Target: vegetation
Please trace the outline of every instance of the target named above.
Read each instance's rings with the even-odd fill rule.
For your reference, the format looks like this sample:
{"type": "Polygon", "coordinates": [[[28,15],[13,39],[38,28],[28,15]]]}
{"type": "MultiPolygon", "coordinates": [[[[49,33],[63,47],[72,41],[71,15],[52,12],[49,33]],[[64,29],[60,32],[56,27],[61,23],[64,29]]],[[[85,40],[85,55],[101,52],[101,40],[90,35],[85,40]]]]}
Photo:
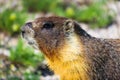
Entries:
{"type": "Polygon", "coordinates": [[[11,48],[10,49],[10,54],[7,60],[2,60],[6,63],[2,64],[3,63],[0,58],[0,78],[1,80],[2,76],[6,76],[6,80],[21,80],[23,78],[25,80],[39,80],[40,76],[40,71],[37,71],[37,74],[33,73],[35,72],[35,68],[37,68],[43,60],[44,59],[43,55],[39,52],[35,52],[30,46],[24,45],[24,43],[22,39],[19,39],[18,42],[19,43],[15,46],[11,48]]]}
{"type": "Polygon", "coordinates": [[[105,7],[107,1],[103,0],[92,1],[94,2],[88,5],[80,6],[79,7],[74,4],[71,4],[73,3],[67,5],[63,4],[63,2],[59,0],[52,0],[54,1],[47,0],[41,1],[43,0],[29,0],[29,2],[25,0],[23,0],[23,5],[26,10],[30,12],[40,12],[47,13],[51,12],[56,15],[66,17],[72,18],[78,21],[90,24],[91,28],[100,28],[105,27],[109,25],[113,22],[115,14],[114,13],[110,13],[109,9],[105,7]],[[32,5],[34,4],[37,6],[32,5]],[[47,3],[47,7],[46,5],[47,3]]]}
{"type": "Polygon", "coordinates": [[[82,22],[88,22],[86,23],[91,24],[89,25],[93,28],[99,27],[100,28],[105,27],[112,23],[114,19],[115,13],[112,13],[112,15],[107,7],[106,9],[104,4],[106,3],[104,3],[99,1],[99,2],[92,3],[92,4],[83,8],[81,7],[78,11],[78,12],[75,17],[77,19],[82,22]]]}
{"type": "Polygon", "coordinates": [[[18,33],[20,31],[20,27],[24,24],[27,18],[26,14],[27,15],[26,13],[22,11],[18,11],[9,9],[7,9],[1,13],[0,16],[0,28],[3,30],[8,32],[12,34],[13,33],[18,33]]]}
{"type": "Polygon", "coordinates": [[[44,12],[48,12],[58,6],[56,5],[58,4],[60,0],[51,0],[53,1],[47,0],[22,0],[23,5],[24,9],[28,11],[29,12],[41,12],[39,11],[44,12]],[[34,6],[34,4],[35,4],[35,5],[34,6]]]}
{"type": "Polygon", "coordinates": [[[66,5],[62,2],[64,1],[58,0],[52,0],[54,1],[46,0],[22,0],[23,8],[23,10],[22,11],[18,11],[14,9],[7,9],[3,11],[0,15],[0,29],[5,30],[3,31],[7,31],[13,34],[16,33],[18,33],[20,30],[20,28],[30,16],[29,17],[29,12],[33,14],[33,15],[39,12],[45,13],[49,13],[49,12],[59,16],[61,16],[75,19],[75,20],[89,24],[93,28],[100,28],[105,27],[112,23],[114,19],[115,14],[113,13],[109,13],[109,9],[105,7],[106,1],[102,0],[99,0],[92,3],[88,5],[80,6],[79,7],[74,4],[71,3],[71,4],[66,5]],[[46,5],[47,3],[47,7],[46,5]],[[33,5],[34,4],[36,5],[33,5]]]}
{"type": "Polygon", "coordinates": [[[34,50],[32,50],[34,49],[29,46],[25,46],[23,41],[20,39],[19,40],[17,46],[11,48],[10,51],[10,57],[9,57],[12,62],[14,63],[18,63],[28,67],[29,66],[34,66],[34,67],[38,65],[39,63],[40,65],[40,63],[43,59],[43,58],[42,54],[38,52],[36,54],[34,50]]]}

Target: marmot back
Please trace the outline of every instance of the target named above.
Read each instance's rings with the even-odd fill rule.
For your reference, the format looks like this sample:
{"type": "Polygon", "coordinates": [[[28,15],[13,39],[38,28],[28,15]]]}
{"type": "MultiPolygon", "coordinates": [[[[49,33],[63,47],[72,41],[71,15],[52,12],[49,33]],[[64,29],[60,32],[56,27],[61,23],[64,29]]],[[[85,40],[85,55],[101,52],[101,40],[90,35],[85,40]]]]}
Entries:
{"type": "Polygon", "coordinates": [[[93,37],[83,30],[77,22],[73,20],[61,17],[55,17],[51,16],[53,17],[44,17],[38,18],[32,22],[26,23],[22,28],[22,34],[23,38],[27,40],[29,44],[36,48],[40,49],[44,54],[49,66],[56,74],[60,75],[60,79],[63,80],[119,80],[120,76],[120,40],[118,39],[102,39],[93,37]]]}

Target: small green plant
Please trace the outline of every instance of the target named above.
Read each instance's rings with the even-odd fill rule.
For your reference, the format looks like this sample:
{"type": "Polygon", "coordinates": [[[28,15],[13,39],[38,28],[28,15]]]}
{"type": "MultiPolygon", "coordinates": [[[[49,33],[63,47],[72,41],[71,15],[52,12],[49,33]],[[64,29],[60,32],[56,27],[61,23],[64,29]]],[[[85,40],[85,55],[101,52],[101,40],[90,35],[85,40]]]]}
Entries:
{"type": "Polygon", "coordinates": [[[90,24],[91,28],[100,28],[105,27],[112,23],[114,19],[114,16],[116,15],[109,13],[109,9],[105,7],[107,1],[103,0],[94,0],[91,4],[82,6],[79,6],[79,7],[71,3],[72,4],[65,5],[62,1],[58,0],[52,0],[54,1],[46,0],[23,0],[23,5],[25,9],[32,12],[32,11],[37,12],[42,11],[43,13],[47,13],[51,12],[56,15],[70,18],[76,19],[77,21],[84,22],[88,24],[90,24]]]}
{"type": "Polygon", "coordinates": [[[44,58],[43,57],[41,53],[39,52],[35,52],[31,47],[24,44],[22,39],[19,39],[18,42],[17,46],[10,48],[9,47],[10,51],[10,55],[5,57],[5,59],[3,55],[1,60],[0,58],[0,79],[11,80],[22,80],[20,79],[29,80],[39,80],[41,73],[38,69],[37,72],[36,69],[44,58]],[[38,73],[36,75],[35,71],[36,72],[38,73]]]}
{"type": "Polygon", "coordinates": [[[0,29],[1,29],[8,32],[12,34],[17,32],[17,34],[20,30],[20,27],[24,24],[27,18],[27,14],[26,13],[22,11],[18,11],[9,9],[7,9],[1,13],[0,16],[0,29]]]}
{"type": "Polygon", "coordinates": [[[64,16],[66,16],[70,18],[76,19],[77,21],[82,22],[89,24],[91,28],[102,28],[107,26],[113,22],[115,15],[114,11],[112,14],[110,13],[108,8],[106,6],[105,8],[106,2],[105,0],[96,0],[98,1],[93,1],[93,3],[91,3],[91,4],[78,7],[76,5],[72,5],[71,3],[71,5],[67,7],[63,10],[64,16]]]}
{"type": "Polygon", "coordinates": [[[32,73],[26,73],[28,72],[24,73],[24,79],[27,80],[40,80],[40,74],[35,74],[31,72],[32,73]]]}
{"type": "Polygon", "coordinates": [[[43,59],[43,57],[41,53],[35,53],[33,49],[29,46],[25,46],[22,40],[20,39],[19,38],[18,45],[15,47],[11,48],[10,53],[10,59],[13,63],[17,63],[21,64],[25,66],[37,66],[43,59]]]}
{"type": "Polygon", "coordinates": [[[24,9],[30,12],[38,12],[42,11],[43,12],[47,12],[56,7],[57,3],[59,0],[51,0],[53,1],[49,0],[22,0],[23,5],[24,9]]]}
{"type": "Polygon", "coordinates": [[[99,28],[105,27],[112,23],[114,19],[115,14],[113,14],[109,13],[109,9],[105,7],[105,1],[104,3],[101,1],[102,2],[98,1],[100,2],[95,2],[85,7],[82,7],[76,11],[75,18],[80,21],[82,22],[86,22],[86,23],[90,24],[91,27],[94,28],[98,27],[99,28]]]}
{"type": "Polygon", "coordinates": [[[20,80],[22,79],[16,76],[11,76],[6,79],[8,80],[20,80]]]}

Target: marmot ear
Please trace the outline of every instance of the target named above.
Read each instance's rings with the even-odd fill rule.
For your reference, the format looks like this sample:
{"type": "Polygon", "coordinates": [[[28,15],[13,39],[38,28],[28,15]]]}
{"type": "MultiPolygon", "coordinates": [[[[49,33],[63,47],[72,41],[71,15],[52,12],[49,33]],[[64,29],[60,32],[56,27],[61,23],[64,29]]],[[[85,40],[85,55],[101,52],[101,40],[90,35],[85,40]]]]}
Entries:
{"type": "Polygon", "coordinates": [[[70,20],[66,20],[64,23],[64,32],[68,34],[74,32],[74,30],[75,22],[73,20],[69,19],[70,20]]]}

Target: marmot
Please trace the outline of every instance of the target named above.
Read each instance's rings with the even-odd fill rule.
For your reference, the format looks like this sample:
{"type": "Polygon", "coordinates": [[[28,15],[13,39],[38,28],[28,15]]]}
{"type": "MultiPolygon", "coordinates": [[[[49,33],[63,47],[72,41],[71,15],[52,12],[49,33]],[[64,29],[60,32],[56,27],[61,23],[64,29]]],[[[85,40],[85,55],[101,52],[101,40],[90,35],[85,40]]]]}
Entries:
{"type": "Polygon", "coordinates": [[[22,36],[27,40],[29,44],[36,48],[39,48],[44,54],[46,59],[47,59],[49,67],[57,74],[59,74],[61,80],[120,80],[120,39],[105,39],[97,38],[93,37],[86,32],[86,31],[82,29],[78,23],[74,20],[62,17],[56,17],[52,16],[50,17],[42,17],[38,18],[31,22],[26,23],[21,29],[22,31],[22,36]]]}

